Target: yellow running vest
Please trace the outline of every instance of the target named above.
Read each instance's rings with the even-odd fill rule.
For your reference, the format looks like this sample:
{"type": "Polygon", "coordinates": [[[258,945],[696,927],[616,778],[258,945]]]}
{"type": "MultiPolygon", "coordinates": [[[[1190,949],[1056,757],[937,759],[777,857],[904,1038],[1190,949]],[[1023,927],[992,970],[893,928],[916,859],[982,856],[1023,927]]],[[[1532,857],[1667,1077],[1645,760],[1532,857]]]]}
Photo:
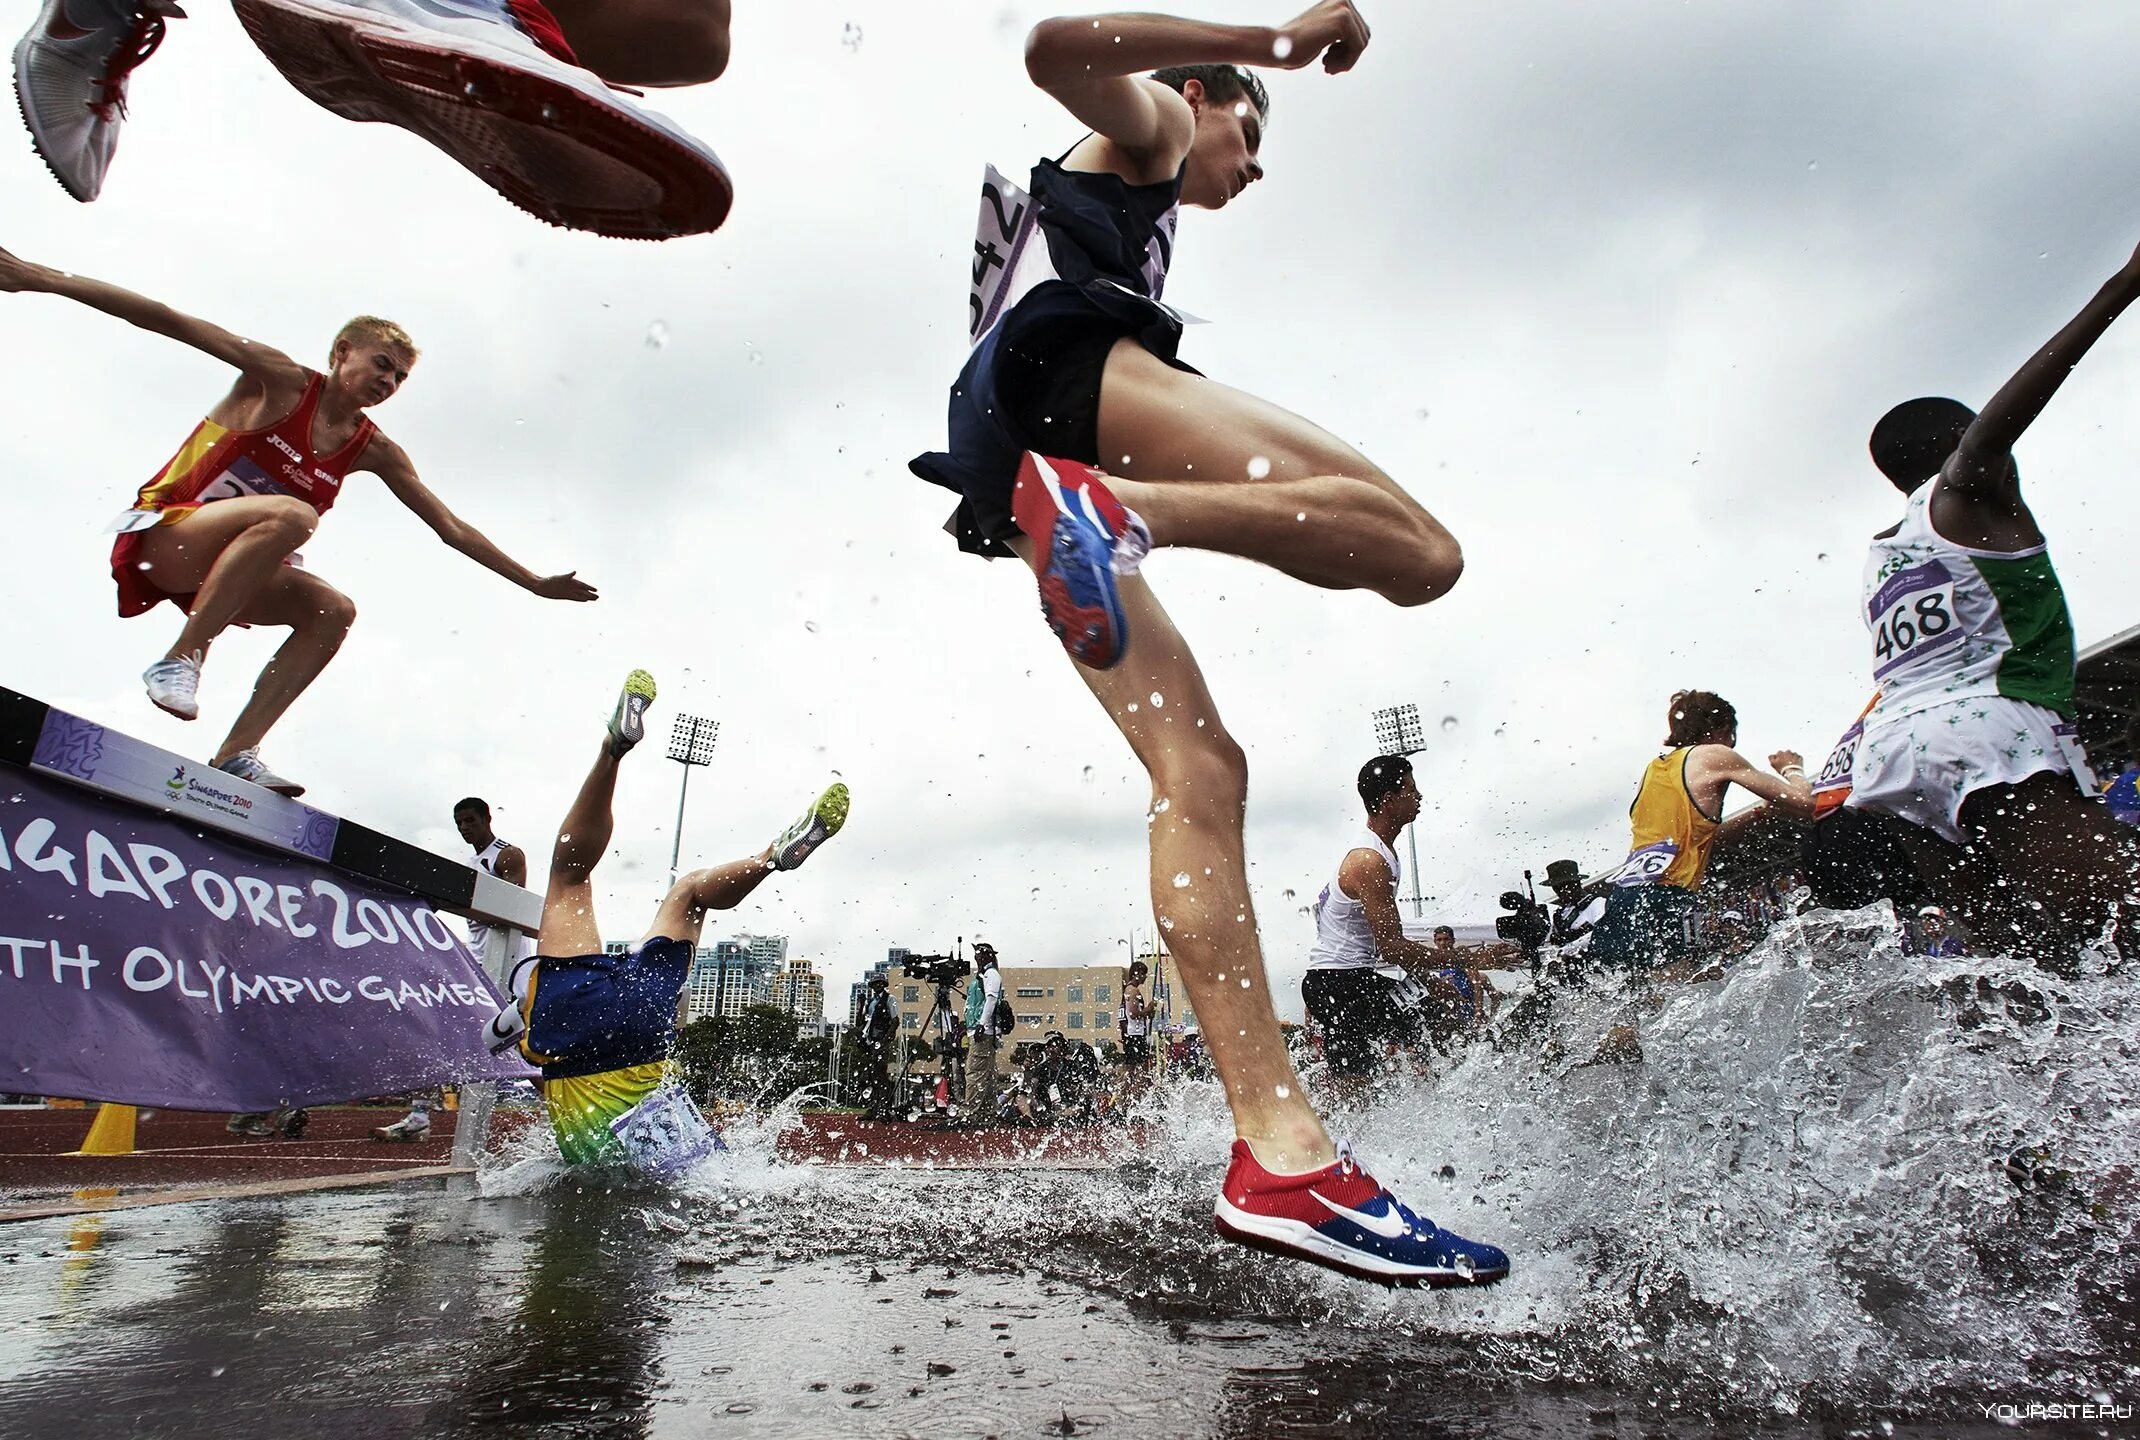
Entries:
{"type": "Polygon", "coordinates": [[[1630,810],[1632,825],[1631,854],[1614,882],[1621,886],[1664,884],[1692,890],[1700,885],[1720,822],[1699,811],[1685,781],[1685,767],[1692,747],[1680,747],[1661,756],[1649,764],[1630,810]]]}

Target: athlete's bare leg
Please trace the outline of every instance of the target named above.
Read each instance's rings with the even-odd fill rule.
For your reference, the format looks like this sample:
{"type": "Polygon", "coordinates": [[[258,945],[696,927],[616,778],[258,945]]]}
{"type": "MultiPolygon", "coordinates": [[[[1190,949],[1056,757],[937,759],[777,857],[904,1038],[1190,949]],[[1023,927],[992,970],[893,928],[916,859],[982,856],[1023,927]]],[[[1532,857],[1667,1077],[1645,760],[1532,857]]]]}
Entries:
{"type": "Polygon", "coordinates": [[[547,0],[581,64],[611,83],[640,86],[689,86],[714,80],[724,72],[729,59],[730,0],[547,0]]]}
{"type": "Polygon", "coordinates": [[[171,595],[194,594],[194,607],[165,659],[205,653],[231,624],[276,581],[286,559],[316,531],[319,514],[302,501],[283,496],[244,496],[205,505],[176,522],[143,532],[138,553],[152,584],[171,595]]]}
{"type": "MultiPolygon", "coordinates": [[[[1119,662],[1107,671],[1077,668],[1150,775],[1153,797],[1150,827],[1150,882],[1154,911],[1184,983],[1232,1109],[1236,1130],[1263,1165],[1278,1172],[1299,1172],[1331,1162],[1336,1150],[1305,1094],[1278,1026],[1247,885],[1243,833],[1247,780],[1246,756],[1224,727],[1194,656],[1143,579],[1132,575],[1119,584],[1132,642],[1119,662]]],[[[1029,558],[1031,544],[1022,537],[1011,543],[1029,558]]]]}
{"type": "Polygon", "coordinates": [[[1104,374],[1098,426],[1101,463],[1110,490],[1150,526],[1155,544],[1217,551],[1256,560],[1319,587],[1369,589],[1400,605],[1420,605],[1447,593],[1462,572],[1462,554],[1453,536],[1390,477],[1344,442],[1281,407],[1161,362],[1133,340],[1123,339],[1111,350],[1104,374]]]}
{"type": "Polygon", "coordinates": [[[355,603],[317,575],[280,565],[265,587],[236,617],[250,625],[289,627],[292,633],[261,673],[252,695],[214,757],[215,764],[260,745],[271,728],[326,667],[343,644],[356,616],[355,603]]]}
{"type": "Polygon", "coordinates": [[[604,942],[594,914],[592,874],[608,847],[614,832],[613,801],[619,762],[606,738],[561,825],[553,848],[536,953],[564,957],[599,954],[604,942]]]}
{"type": "Polygon", "coordinates": [[[665,897],[644,939],[665,938],[684,940],[697,944],[708,911],[733,909],[775,871],[771,846],[753,857],[691,872],[680,879],[665,897]]]}

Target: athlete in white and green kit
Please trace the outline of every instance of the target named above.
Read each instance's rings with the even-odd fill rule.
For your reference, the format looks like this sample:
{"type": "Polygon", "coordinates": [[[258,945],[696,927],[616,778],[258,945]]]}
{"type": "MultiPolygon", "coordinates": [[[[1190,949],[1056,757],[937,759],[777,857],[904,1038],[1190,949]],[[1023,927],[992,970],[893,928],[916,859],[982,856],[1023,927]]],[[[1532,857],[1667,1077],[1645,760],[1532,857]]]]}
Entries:
{"type": "Polygon", "coordinates": [[[1909,498],[1901,523],[1873,539],[1862,593],[1879,698],[1863,722],[1847,805],[1900,819],[1918,871],[1949,897],[1990,944],[2049,957],[2070,955],[2118,916],[2124,935],[2140,911],[2137,854],[2101,802],[2074,730],[2076,646],[2066,600],[2042,535],[2022,495],[2011,448],[2095,341],[2140,293],[2140,252],[1976,414],[1955,400],[1926,398],[1899,405],[1879,422],[1870,441],[1874,462],[1909,498]]]}

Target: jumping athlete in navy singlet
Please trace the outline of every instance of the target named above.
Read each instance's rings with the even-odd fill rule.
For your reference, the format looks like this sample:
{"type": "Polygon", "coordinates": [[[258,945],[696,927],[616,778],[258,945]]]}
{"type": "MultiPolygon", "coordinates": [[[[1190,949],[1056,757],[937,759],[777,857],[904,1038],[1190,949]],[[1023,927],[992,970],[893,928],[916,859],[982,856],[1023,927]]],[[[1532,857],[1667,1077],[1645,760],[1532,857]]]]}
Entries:
{"type": "Polygon", "coordinates": [[[1456,540],[1388,475],[1334,436],[1271,404],[1205,379],[1175,359],[1185,318],[1162,300],[1181,206],[1221,209],[1259,179],[1268,96],[1245,64],[1349,71],[1367,46],[1370,31],[1351,0],[1327,0],[1280,27],[1213,24],[1155,15],[1074,16],[1041,22],[1027,39],[1027,72],[1091,131],[1058,159],[1040,161],[1024,190],[991,170],[982,194],[967,318],[974,349],[951,393],[949,450],[917,458],[914,471],[962,496],[952,528],[966,551],[1024,558],[1037,570],[1045,615],[1152,779],[1151,879],[1154,904],[1230,1099],[1237,1135],[1216,1221],[1228,1237],[1392,1285],[1486,1282],[1506,1274],[1507,1256],[1440,1230],[1401,1205],[1333,1142],[1306,1097],[1277,1026],[1244,871],[1245,756],[1223,725],[1194,657],[1136,568],[1154,545],[1241,555],[1326,589],[1369,589],[1400,605],[1421,605],[1448,591],[1462,568],[1456,540]]]}

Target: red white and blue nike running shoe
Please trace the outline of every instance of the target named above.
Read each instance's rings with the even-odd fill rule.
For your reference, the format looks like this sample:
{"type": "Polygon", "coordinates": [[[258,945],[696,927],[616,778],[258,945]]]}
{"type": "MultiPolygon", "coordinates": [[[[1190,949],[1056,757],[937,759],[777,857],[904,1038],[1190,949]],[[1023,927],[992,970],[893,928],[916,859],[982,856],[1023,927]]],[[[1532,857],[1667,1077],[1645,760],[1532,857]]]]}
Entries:
{"type": "Polygon", "coordinates": [[[1012,495],[1013,520],[1034,544],[1032,562],[1038,576],[1042,608],[1049,625],[1074,660],[1093,669],[1106,669],[1118,662],[1128,643],[1128,625],[1118,594],[1117,577],[1132,574],[1151,547],[1150,531],[1107,489],[1102,472],[1081,463],[1029,454],[1024,455],[1012,495]]]}
{"type": "Polygon", "coordinates": [[[1245,1141],[1238,1140],[1216,1209],[1215,1228],[1225,1238],[1271,1253],[1304,1260],[1368,1281],[1395,1287],[1440,1287],[1498,1282],[1509,1273],[1509,1257],[1499,1248],[1465,1239],[1414,1214],[1359,1166],[1346,1143],[1340,1143],[1337,1160],[1323,1170],[1283,1176],[1267,1170],[1253,1157],[1245,1141]]]}

